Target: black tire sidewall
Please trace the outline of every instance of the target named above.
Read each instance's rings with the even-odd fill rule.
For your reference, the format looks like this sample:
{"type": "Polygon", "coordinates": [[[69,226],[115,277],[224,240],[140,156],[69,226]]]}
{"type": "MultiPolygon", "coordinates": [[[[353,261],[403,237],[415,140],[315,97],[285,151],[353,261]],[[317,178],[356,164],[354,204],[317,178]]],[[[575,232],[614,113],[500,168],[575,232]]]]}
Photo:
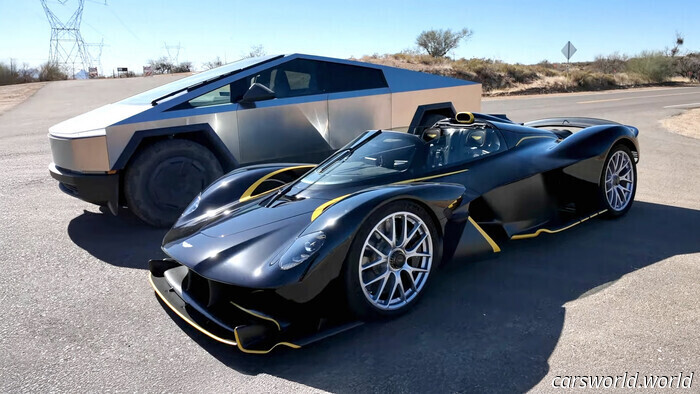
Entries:
{"type": "Polygon", "coordinates": [[[205,147],[193,141],[176,139],[155,142],[139,151],[126,170],[124,180],[124,195],[129,209],[140,219],[150,225],[158,227],[169,227],[177,220],[185,206],[180,209],[174,209],[158,205],[151,196],[153,186],[150,181],[151,174],[161,162],[174,157],[185,157],[200,164],[208,176],[206,185],[210,184],[223,174],[221,166],[215,156],[205,147]]]}
{"type": "Polygon", "coordinates": [[[426,210],[416,203],[409,201],[403,200],[389,203],[375,210],[364,222],[353,240],[343,266],[343,278],[342,282],[345,288],[346,301],[351,312],[361,319],[370,320],[397,316],[405,313],[418,303],[428,287],[434,274],[435,269],[439,262],[441,249],[439,246],[441,241],[435,223],[426,210]],[[376,224],[390,214],[398,211],[404,211],[412,213],[421,218],[430,231],[433,250],[433,259],[427,280],[420,292],[410,303],[397,310],[384,310],[376,308],[366,299],[359,280],[359,264],[360,256],[365,241],[376,224]]]}
{"type": "Polygon", "coordinates": [[[607,210],[603,216],[606,218],[616,218],[622,216],[627,213],[634,203],[638,182],[637,170],[635,161],[631,151],[628,147],[620,144],[618,144],[611,149],[603,165],[599,182],[599,197],[603,208],[607,210]],[[632,194],[630,201],[624,209],[620,211],[613,210],[607,199],[605,192],[605,179],[607,167],[613,155],[619,151],[624,152],[629,158],[632,164],[632,168],[634,180],[632,194]]]}

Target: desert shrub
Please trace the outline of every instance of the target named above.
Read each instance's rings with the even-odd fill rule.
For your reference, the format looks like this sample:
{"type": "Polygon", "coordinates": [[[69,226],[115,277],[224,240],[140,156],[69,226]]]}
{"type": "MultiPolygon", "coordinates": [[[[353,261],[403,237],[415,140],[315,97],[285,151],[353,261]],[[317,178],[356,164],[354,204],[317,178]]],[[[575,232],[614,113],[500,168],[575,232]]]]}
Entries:
{"type": "Polygon", "coordinates": [[[154,74],[160,74],[171,73],[175,65],[166,57],[164,56],[160,58],[155,60],[149,60],[149,64],[152,68],[154,74]]]}
{"type": "Polygon", "coordinates": [[[190,62],[182,62],[178,65],[172,68],[172,72],[175,73],[191,72],[192,70],[192,63],[190,62]]]}
{"type": "Polygon", "coordinates": [[[616,52],[607,56],[600,55],[596,56],[595,60],[589,65],[592,71],[609,74],[613,74],[625,71],[628,59],[625,55],[621,55],[617,52],[616,52]]]}
{"type": "Polygon", "coordinates": [[[700,53],[690,53],[684,56],[676,57],[674,60],[674,74],[679,76],[686,77],[692,80],[700,80],[700,53]]]}
{"type": "Polygon", "coordinates": [[[627,63],[627,71],[637,74],[645,78],[650,82],[663,82],[669,79],[673,74],[672,59],[660,52],[650,52],[646,51],[635,57],[630,59],[627,63]]]}
{"type": "Polygon", "coordinates": [[[39,71],[39,81],[51,81],[64,80],[68,79],[67,73],[63,71],[59,64],[50,61],[41,65],[39,71]]]}
{"type": "Polygon", "coordinates": [[[576,86],[586,89],[599,89],[616,86],[616,81],[614,75],[593,72],[585,70],[576,70],[569,73],[569,80],[576,86]]]}
{"type": "Polygon", "coordinates": [[[520,64],[511,65],[509,64],[504,64],[503,66],[505,73],[508,77],[512,79],[512,82],[519,83],[529,83],[538,79],[540,79],[536,71],[532,67],[524,66],[520,64]]]}

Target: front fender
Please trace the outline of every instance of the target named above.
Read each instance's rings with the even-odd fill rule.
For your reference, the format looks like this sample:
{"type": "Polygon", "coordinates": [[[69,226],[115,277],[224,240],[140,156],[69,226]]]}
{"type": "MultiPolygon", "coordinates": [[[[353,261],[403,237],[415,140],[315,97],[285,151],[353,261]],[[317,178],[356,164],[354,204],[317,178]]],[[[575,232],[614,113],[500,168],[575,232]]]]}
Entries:
{"type": "Polygon", "coordinates": [[[191,235],[203,227],[218,220],[229,211],[233,210],[241,206],[249,200],[264,195],[301,176],[316,165],[310,164],[277,163],[273,164],[250,166],[234,170],[224,175],[206,188],[188,206],[172,228],[164,237],[163,244],[191,235]]]}
{"type": "Polygon", "coordinates": [[[461,198],[465,191],[465,187],[457,184],[426,183],[379,186],[367,189],[337,199],[326,206],[319,206],[323,211],[312,216],[312,221],[301,235],[322,231],[326,234],[326,243],[320,252],[308,267],[301,281],[278,289],[278,293],[286,298],[301,302],[309,301],[319,294],[329,283],[340,275],[342,267],[356,234],[370,215],[382,206],[398,200],[408,200],[416,202],[425,208],[434,220],[441,237],[444,233],[444,229],[452,210],[449,206],[461,198]]]}

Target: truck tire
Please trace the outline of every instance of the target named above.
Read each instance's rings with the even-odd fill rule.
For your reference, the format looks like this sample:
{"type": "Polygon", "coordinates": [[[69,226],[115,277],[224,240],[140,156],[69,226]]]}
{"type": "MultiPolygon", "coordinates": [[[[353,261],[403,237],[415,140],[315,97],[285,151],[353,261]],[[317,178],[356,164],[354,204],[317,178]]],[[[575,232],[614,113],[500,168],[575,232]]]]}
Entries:
{"type": "Polygon", "coordinates": [[[200,144],[187,140],[170,139],[156,142],[139,151],[125,172],[124,185],[124,193],[128,208],[139,218],[147,224],[158,227],[168,227],[175,223],[182,212],[198,193],[223,174],[222,167],[212,152],[200,144]]]}

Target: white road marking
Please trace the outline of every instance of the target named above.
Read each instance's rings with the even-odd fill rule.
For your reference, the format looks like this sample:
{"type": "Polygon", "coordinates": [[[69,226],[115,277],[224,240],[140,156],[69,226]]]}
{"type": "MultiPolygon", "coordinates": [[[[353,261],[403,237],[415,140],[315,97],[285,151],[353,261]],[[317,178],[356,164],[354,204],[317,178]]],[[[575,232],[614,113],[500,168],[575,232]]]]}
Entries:
{"type": "Polygon", "coordinates": [[[577,104],[585,104],[605,102],[614,101],[649,98],[660,97],[674,96],[694,94],[700,94],[700,92],[696,91],[695,92],[675,93],[655,95],[638,96],[630,97],[626,97],[610,99],[593,100],[577,102],[577,104]]]}
{"type": "Polygon", "coordinates": [[[700,107],[700,102],[696,103],[693,103],[683,104],[664,106],[663,108],[691,108],[700,107]]]}

